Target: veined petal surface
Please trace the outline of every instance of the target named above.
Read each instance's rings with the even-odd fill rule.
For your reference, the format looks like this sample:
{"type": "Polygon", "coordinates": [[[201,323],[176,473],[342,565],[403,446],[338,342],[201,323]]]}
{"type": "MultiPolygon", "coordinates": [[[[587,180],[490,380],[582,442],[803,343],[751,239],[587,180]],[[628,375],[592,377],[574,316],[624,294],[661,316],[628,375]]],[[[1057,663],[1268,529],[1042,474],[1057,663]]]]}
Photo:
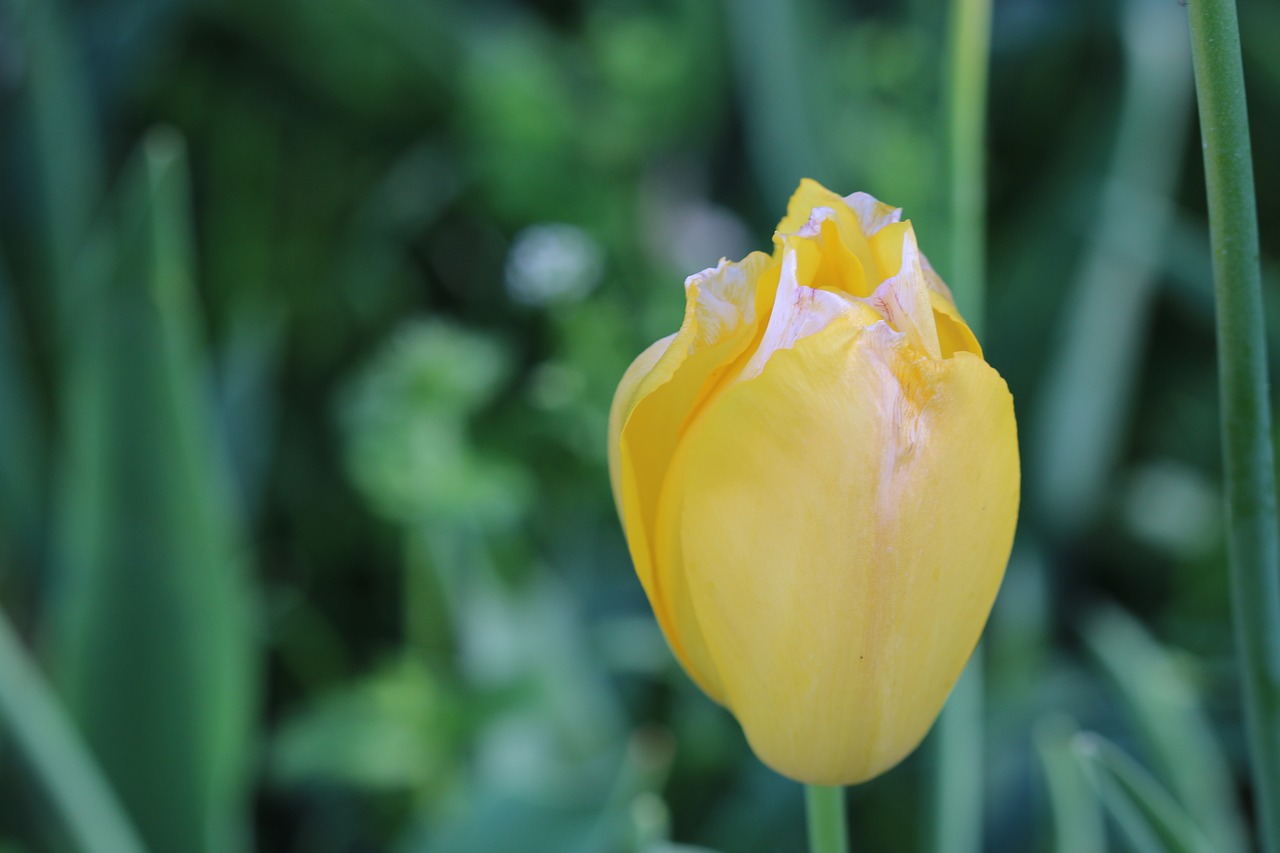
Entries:
{"type": "Polygon", "coordinates": [[[944,360],[921,357],[883,323],[867,328],[839,322],[775,355],[759,377],[732,386],[702,415],[682,443],[670,473],[669,493],[681,496],[665,504],[659,530],[678,531],[692,604],[721,679],[725,699],[761,760],[790,777],[812,784],[850,784],[870,778],[902,760],[927,732],[975,645],[1000,583],[1013,535],[1020,484],[1012,402],[1003,380],[981,359],[965,352],[944,360]]]}

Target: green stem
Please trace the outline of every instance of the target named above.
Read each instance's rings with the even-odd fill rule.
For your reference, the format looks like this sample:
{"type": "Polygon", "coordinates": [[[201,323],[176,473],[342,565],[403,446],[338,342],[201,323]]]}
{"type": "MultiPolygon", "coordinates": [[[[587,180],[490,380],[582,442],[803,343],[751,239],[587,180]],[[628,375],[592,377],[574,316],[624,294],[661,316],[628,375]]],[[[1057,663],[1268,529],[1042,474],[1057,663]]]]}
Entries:
{"type": "Polygon", "coordinates": [[[983,815],[983,763],[984,749],[983,704],[984,673],[982,657],[983,647],[978,646],[948,699],[936,726],[936,747],[932,797],[932,853],[976,853],[982,849],[983,815]]]}
{"type": "Polygon", "coordinates": [[[759,184],[774,203],[788,199],[801,175],[820,177],[823,172],[818,143],[814,135],[811,110],[812,88],[806,82],[808,68],[801,28],[802,11],[797,4],[764,0],[731,0],[723,5],[747,132],[747,147],[759,184]]]}
{"type": "Polygon", "coordinates": [[[991,12],[991,0],[954,0],[949,33],[949,64],[946,82],[948,97],[948,168],[950,192],[951,266],[948,277],[959,309],[977,336],[981,338],[985,305],[986,180],[985,133],[991,12]]]}
{"type": "Polygon", "coordinates": [[[1280,853],[1280,535],[1277,519],[1256,209],[1238,25],[1234,0],[1189,0],[1192,53],[1203,143],[1217,314],[1218,356],[1232,602],[1257,809],[1265,851],[1280,853]]]}
{"type": "MultiPolygon", "coordinates": [[[[986,136],[988,65],[992,9],[991,0],[953,0],[948,37],[948,62],[944,84],[947,95],[947,142],[950,215],[950,268],[947,275],[959,310],[980,340],[984,329],[986,269],[986,136]]],[[[931,808],[932,848],[935,853],[974,853],[982,848],[983,672],[978,648],[944,708],[937,726],[931,808]]]]}
{"type": "Polygon", "coordinates": [[[58,813],[77,849],[83,853],[141,853],[144,847],[101,772],[58,701],[32,664],[6,618],[0,613],[0,726],[9,733],[11,742],[18,748],[58,813]]]}
{"type": "Polygon", "coordinates": [[[810,853],[848,853],[849,849],[843,787],[834,787],[807,785],[805,789],[807,821],[809,837],[810,853]]]}

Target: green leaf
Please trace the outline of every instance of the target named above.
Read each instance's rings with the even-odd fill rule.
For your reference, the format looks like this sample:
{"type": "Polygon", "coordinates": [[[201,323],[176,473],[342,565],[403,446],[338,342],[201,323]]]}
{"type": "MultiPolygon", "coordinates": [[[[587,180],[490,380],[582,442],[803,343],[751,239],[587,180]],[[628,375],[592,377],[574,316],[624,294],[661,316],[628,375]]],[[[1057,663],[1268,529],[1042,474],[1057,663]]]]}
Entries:
{"type": "Polygon", "coordinates": [[[284,325],[281,311],[246,299],[232,315],[217,364],[217,410],[220,432],[224,435],[236,486],[237,497],[245,518],[254,518],[262,502],[278,402],[274,393],[283,355],[284,325]]]}
{"type": "Polygon", "coordinates": [[[494,397],[510,367],[510,357],[497,340],[437,320],[407,322],[350,385],[341,401],[341,417],[348,435],[348,464],[352,477],[374,508],[391,519],[412,525],[429,518],[457,523],[479,521],[500,526],[520,516],[531,491],[523,473],[499,457],[487,455],[473,446],[468,417],[494,397]]]}
{"type": "Polygon", "coordinates": [[[807,62],[802,23],[806,18],[798,4],[751,0],[726,6],[726,25],[745,114],[748,148],[758,185],[764,190],[772,208],[780,206],[791,195],[802,175],[824,180],[824,156],[815,133],[812,111],[815,86],[806,85],[807,62]]]}
{"type": "MultiPolygon", "coordinates": [[[[673,845],[668,842],[669,818],[665,804],[657,795],[669,766],[673,746],[666,734],[649,731],[635,733],[624,750],[618,748],[620,739],[590,762],[577,764],[569,773],[552,770],[534,786],[514,784],[501,773],[479,773],[468,785],[468,795],[459,807],[438,815],[423,814],[420,826],[413,827],[396,849],[426,853],[487,853],[491,851],[521,850],[531,853],[668,853],[714,853],[703,848],[673,845]]],[[[520,734],[530,735],[532,719],[518,720],[508,717],[500,725],[510,728],[506,736],[489,729],[506,743],[489,745],[521,751],[528,746],[520,734]]],[[[490,750],[489,763],[498,757],[490,750]]]]}
{"type": "MultiPolygon", "coordinates": [[[[0,613],[0,723],[61,819],[77,849],[83,853],[142,853],[143,847],[117,800],[58,701],[25,651],[5,616],[0,613]]],[[[0,843],[0,851],[8,846],[0,843]]]]}
{"type": "Polygon", "coordinates": [[[1116,606],[1101,607],[1085,624],[1084,641],[1125,700],[1146,754],[1168,784],[1173,795],[1218,850],[1229,853],[1246,850],[1244,823],[1234,796],[1235,782],[1194,684],[1176,664],[1173,658],[1134,618],[1116,606]]]}
{"type": "Polygon", "coordinates": [[[453,698],[440,687],[418,660],[407,657],[360,681],[353,682],[323,696],[285,722],[273,742],[271,761],[273,779],[280,784],[337,783],[365,789],[399,789],[414,790],[448,781],[459,763],[462,721],[453,698]]]}
{"type": "Polygon", "coordinates": [[[25,112],[33,143],[35,174],[39,186],[43,247],[53,282],[50,310],[60,324],[75,306],[83,282],[78,280],[79,250],[91,224],[92,213],[100,201],[103,184],[103,155],[92,119],[94,113],[87,84],[89,78],[77,54],[59,2],[55,0],[17,0],[15,29],[22,44],[25,112]]]}
{"type": "Polygon", "coordinates": [[[1184,146],[1170,143],[1183,139],[1191,104],[1191,74],[1181,19],[1156,0],[1124,0],[1121,32],[1126,59],[1121,110],[1110,166],[1098,207],[1092,218],[1092,233],[1061,316],[1061,342],[1040,383],[1044,390],[1033,423],[1034,451],[1042,476],[1036,478],[1031,496],[1062,534],[1069,534],[1095,521],[1110,488],[1136,400],[1151,313],[1184,156],[1184,146]]]}
{"type": "Polygon", "coordinates": [[[931,797],[931,809],[933,837],[931,849],[937,853],[975,853],[982,848],[984,731],[983,713],[985,680],[983,662],[983,648],[979,646],[963,671],[940,716],[932,739],[935,749],[931,797]]]}
{"type": "Polygon", "coordinates": [[[592,821],[600,812],[599,802],[545,803],[532,801],[508,793],[481,788],[470,792],[462,814],[447,822],[426,824],[411,831],[406,839],[394,848],[401,853],[489,853],[493,851],[520,850],[529,853],[609,853],[618,849],[617,845],[592,843],[592,821]]]}
{"type": "Polygon", "coordinates": [[[77,309],[61,390],[65,422],[58,510],[58,574],[49,603],[51,667],[70,709],[150,847],[157,850],[220,851],[245,847],[249,734],[256,698],[255,630],[243,542],[220,449],[212,430],[211,396],[193,291],[189,203],[183,143],[172,132],[149,133],[126,171],[107,218],[110,230],[101,235],[110,274],[89,281],[77,309]]]}
{"type": "Polygon", "coordinates": [[[1143,853],[1211,853],[1216,850],[1172,797],[1140,764],[1118,747],[1101,737],[1090,733],[1080,733],[1073,738],[1072,747],[1091,784],[1135,849],[1143,853]]]}
{"type": "Polygon", "coordinates": [[[24,338],[14,313],[5,266],[0,258],[0,411],[3,415],[0,419],[0,573],[5,569],[4,561],[7,555],[33,568],[42,523],[41,510],[44,505],[44,432],[26,370],[24,338]],[[6,540],[18,543],[12,555],[7,554],[6,540]]]}
{"type": "Polygon", "coordinates": [[[1035,728],[1035,743],[1046,779],[1054,821],[1054,850],[1058,853],[1103,853],[1107,850],[1105,830],[1100,803],[1075,757],[1072,741],[1078,730],[1073,720],[1063,715],[1044,719],[1035,728]]]}

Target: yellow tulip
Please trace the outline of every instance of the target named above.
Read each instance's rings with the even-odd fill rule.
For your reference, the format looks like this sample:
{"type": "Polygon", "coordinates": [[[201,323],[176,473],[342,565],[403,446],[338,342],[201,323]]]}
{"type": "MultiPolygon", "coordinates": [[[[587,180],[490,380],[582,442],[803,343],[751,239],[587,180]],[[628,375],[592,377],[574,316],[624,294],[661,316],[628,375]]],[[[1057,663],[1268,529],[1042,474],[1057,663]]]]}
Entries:
{"type": "Polygon", "coordinates": [[[1016,523],[1020,476],[1012,397],[922,253],[902,213],[860,192],[844,198],[808,180],[802,182],[775,234],[773,255],[757,252],[687,278],[685,315],[679,331],[647,348],[625,373],[612,405],[609,442],[611,479],[634,566],[670,647],[701,690],[735,714],[757,756],[776,771],[806,784],[831,785],[862,782],[892,768],[915,748],[929,729],[978,641],[1004,573],[1016,523]]]}

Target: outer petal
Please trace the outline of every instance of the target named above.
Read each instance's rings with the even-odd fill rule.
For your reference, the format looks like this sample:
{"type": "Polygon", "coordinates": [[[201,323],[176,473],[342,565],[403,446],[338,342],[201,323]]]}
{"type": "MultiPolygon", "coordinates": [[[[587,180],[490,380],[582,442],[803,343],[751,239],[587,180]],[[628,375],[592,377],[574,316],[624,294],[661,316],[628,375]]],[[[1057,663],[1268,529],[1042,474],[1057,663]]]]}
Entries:
{"type": "Polygon", "coordinates": [[[689,592],[728,703],[761,760],[787,776],[813,784],[849,784],[869,779],[897,763],[919,743],[936,716],[980,635],[1003,574],[1013,537],[1019,486],[1018,455],[1012,401],[1003,380],[981,359],[963,352],[942,361],[921,357],[883,323],[860,329],[850,322],[840,321],[774,355],[760,376],[725,389],[688,432],[670,469],[659,529],[678,530],[689,592]]]}
{"type": "Polygon", "coordinates": [[[630,367],[615,395],[610,418],[610,459],[612,483],[633,563],[669,645],[695,682],[716,701],[722,701],[718,679],[690,604],[683,575],[655,549],[655,518],[667,471],[681,435],[700,407],[702,400],[748,346],[756,332],[756,283],[768,274],[769,257],[755,252],[738,264],[726,264],[692,277],[686,283],[688,296],[684,321],[678,334],[653,345],[630,367]]]}
{"type": "Polygon", "coordinates": [[[622,429],[638,401],[642,398],[646,379],[652,376],[655,367],[678,334],[674,333],[653,343],[635,359],[624,374],[616,391],[610,408],[608,442],[608,464],[615,505],[622,512],[620,446],[622,429]]]}

